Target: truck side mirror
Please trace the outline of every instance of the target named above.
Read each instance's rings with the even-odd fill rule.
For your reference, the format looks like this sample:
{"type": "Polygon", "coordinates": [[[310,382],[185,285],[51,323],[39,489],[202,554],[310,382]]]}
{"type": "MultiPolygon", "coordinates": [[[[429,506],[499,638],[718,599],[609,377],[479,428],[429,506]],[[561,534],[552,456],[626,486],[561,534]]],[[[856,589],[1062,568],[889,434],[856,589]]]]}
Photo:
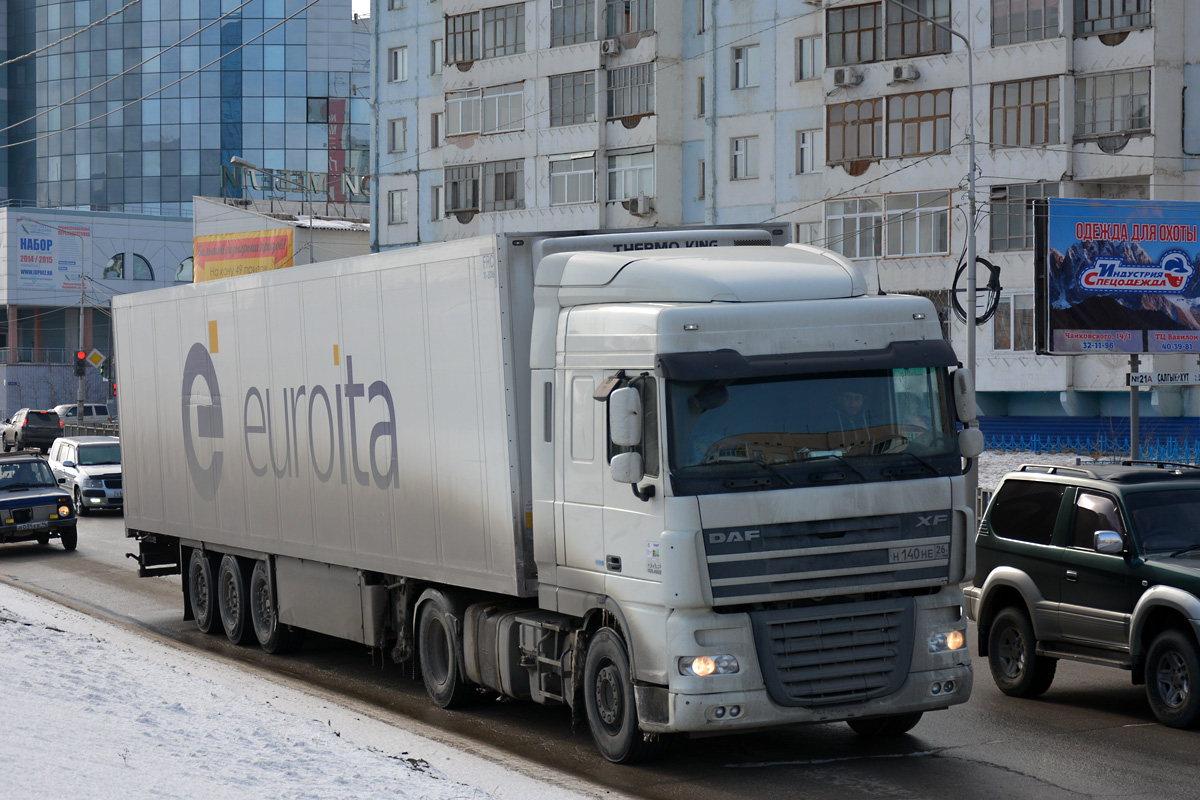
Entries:
{"type": "Polygon", "coordinates": [[[974,458],[983,452],[985,448],[985,438],[981,430],[975,426],[970,428],[963,428],[958,431],[958,442],[961,455],[965,458],[974,458]]]}
{"type": "Polygon", "coordinates": [[[973,378],[969,369],[961,368],[952,373],[953,389],[956,410],[959,420],[965,425],[974,421],[977,416],[976,399],[973,378]]]}
{"type": "Polygon", "coordinates": [[[644,466],[641,454],[634,451],[629,451],[614,455],[610,464],[611,473],[613,480],[619,483],[636,484],[644,478],[644,466]]]}
{"type": "Polygon", "coordinates": [[[611,441],[614,445],[624,447],[634,447],[641,443],[642,435],[642,403],[640,394],[636,388],[626,386],[613,391],[609,397],[609,420],[611,441]]]}

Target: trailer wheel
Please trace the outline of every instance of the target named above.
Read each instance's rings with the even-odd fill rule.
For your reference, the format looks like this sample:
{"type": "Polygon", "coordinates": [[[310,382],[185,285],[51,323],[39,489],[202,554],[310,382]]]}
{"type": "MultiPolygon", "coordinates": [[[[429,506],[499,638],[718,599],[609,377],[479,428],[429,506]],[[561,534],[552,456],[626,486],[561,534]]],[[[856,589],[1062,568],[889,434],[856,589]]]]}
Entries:
{"type": "Polygon", "coordinates": [[[256,637],[263,650],[271,654],[282,654],[294,650],[299,644],[302,635],[299,630],[279,623],[274,595],[267,560],[256,560],[249,581],[249,610],[251,623],[256,637]]]}
{"type": "Polygon", "coordinates": [[[602,628],[590,640],[585,661],[583,689],[588,722],[594,741],[603,756],[614,763],[635,763],[657,757],[664,748],[665,740],[661,737],[648,738],[639,728],[628,654],[624,643],[612,628],[602,628]]]}
{"type": "Polygon", "coordinates": [[[218,604],[222,625],[228,639],[236,644],[248,643],[253,632],[249,616],[250,609],[248,585],[246,569],[238,557],[226,553],[222,558],[217,574],[218,604]]]}
{"type": "Polygon", "coordinates": [[[197,627],[202,633],[215,633],[217,626],[216,588],[215,575],[211,561],[205,553],[197,549],[193,549],[189,558],[187,573],[187,584],[188,598],[197,627]]]}
{"type": "Polygon", "coordinates": [[[61,543],[65,551],[74,551],[77,547],[78,536],[76,526],[60,529],[59,536],[61,543]]]}
{"type": "Polygon", "coordinates": [[[462,674],[461,665],[462,654],[452,614],[448,610],[440,594],[436,594],[427,601],[421,604],[418,616],[418,652],[422,677],[429,696],[439,708],[450,709],[465,705],[473,696],[473,685],[466,681],[462,674]]]}

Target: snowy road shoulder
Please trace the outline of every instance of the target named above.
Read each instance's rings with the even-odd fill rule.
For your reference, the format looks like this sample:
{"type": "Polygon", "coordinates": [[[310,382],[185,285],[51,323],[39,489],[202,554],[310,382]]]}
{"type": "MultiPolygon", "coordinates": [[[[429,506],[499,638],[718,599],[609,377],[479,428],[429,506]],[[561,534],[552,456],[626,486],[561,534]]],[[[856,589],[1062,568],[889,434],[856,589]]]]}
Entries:
{"type": "Polygon", "coordinates": [[[0,582],[0,735],[6,743],[0,751],[6,798],[88,797],[93,798],[380,798],[423,800],[541,800],[616,796],[499,753],[505,764],[437,741],[286,685],[152,640],[66,608],[0,582]]]}

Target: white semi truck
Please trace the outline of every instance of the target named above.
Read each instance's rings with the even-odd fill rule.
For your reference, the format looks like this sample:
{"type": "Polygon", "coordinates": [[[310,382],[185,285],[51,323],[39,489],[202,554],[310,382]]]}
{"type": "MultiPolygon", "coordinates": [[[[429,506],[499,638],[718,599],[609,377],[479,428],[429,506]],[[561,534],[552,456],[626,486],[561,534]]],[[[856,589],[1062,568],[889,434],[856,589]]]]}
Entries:
{"type": "Polygon", "coordinates": [[[967,701],[972,683],[960,584],[972,576],[973,505],[964,488],[965,464],[982,449],[970,376],[960,368],[928,299],[869,292],[860,271],[832,251],[785,243],[782,229],[733,228],[488,236],[114,298],[128,536],[137,538],[142,575],[182,574],[184,614],[201,628],[282,653],[305,629],[352,640],[417,663],[432,701],[448,709],[488,693],[568,706],[585,717],[600,752],[616,763],[649,758],[671,733],[728,733],[796,723],[843,720],[863,735],[903,734],[927,712],[967,701]]]}

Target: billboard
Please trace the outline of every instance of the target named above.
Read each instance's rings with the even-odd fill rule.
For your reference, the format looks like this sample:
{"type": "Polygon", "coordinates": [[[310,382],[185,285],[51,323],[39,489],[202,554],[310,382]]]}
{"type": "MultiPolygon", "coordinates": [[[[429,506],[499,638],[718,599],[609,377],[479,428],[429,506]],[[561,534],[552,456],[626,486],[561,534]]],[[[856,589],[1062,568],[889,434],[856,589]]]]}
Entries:
{"type": "Polygon", "coordinates": [[[85,254],[91,247],[92,226],[73,224],[48,224],[28,218],[18,218],[16,289],[50,290],[60,289],[80,291],[82,273],[85,267],[85,254]]]}
{"type": "Polygon", "coordinates": [[[1165,201],[1075,199],[1052,199],[1035,204],[1035,271],[1037,331],[1037,352],[1045,354],[1095,354],[1200,353],[1200,280],[1196,279],[1199,254],[1200,203],[1165,201]]]}
{"type": "Polygon", "coordinates": [[[198,282],[268,271],[291,266],[293,259],[293,228],[201,236],[194,237],[194,281],[198,282]]]}

